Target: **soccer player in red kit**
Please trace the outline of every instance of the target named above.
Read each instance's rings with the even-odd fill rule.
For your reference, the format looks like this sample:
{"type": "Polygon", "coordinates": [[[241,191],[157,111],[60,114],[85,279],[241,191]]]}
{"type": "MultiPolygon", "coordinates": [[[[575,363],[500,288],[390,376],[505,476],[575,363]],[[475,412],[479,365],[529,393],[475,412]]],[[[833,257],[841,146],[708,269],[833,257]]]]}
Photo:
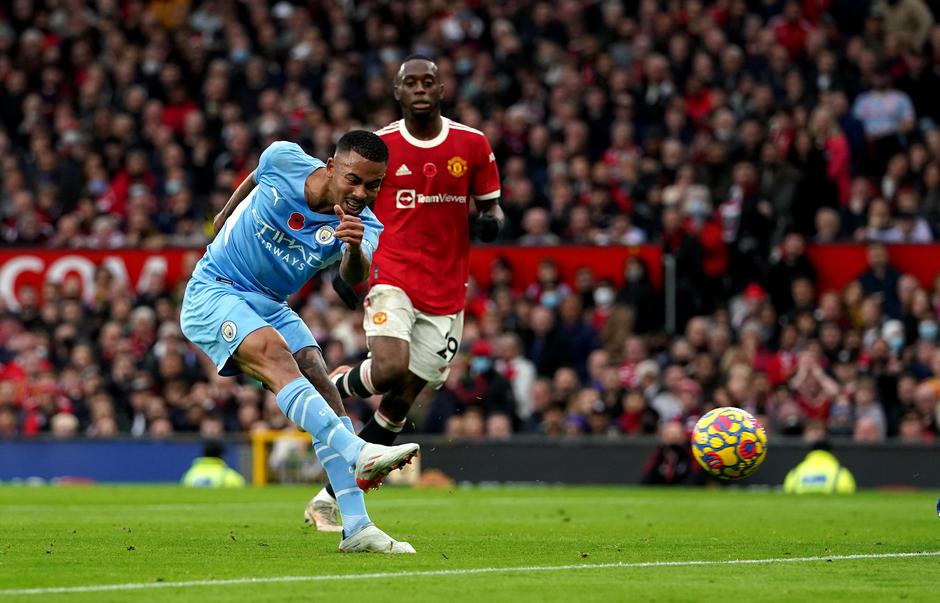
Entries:
{"type": "MultiPolygon", "coordinates": [[[[469,203],[474,202],[478,214],[471,230],[482,242],[494,241],[505,219],[499,206],[500,182],[496,160],[484,133],[441,116],[443,85],[436,64],[426,56],[412,55],[404,60],[395,78],[394,93],[404,118],[376,131],[389,148],[390,157],[386,177],[375,201],[374,212],[385,228],[370,268],[370,290],[366,299],[364,325],[371,356],[353,367],[339,367],[332,377],[342,397],[384,394],[379,408],[359,434],[365,441],[389,445],[395,440],[417,395],[426,387],[441,388],[461,342],[468,271],[471,226],[468,221],[469,203]]],[[[335,499],[326,487],[308,505],[304,518],[324,531],[339,531],[335,499]]]]}

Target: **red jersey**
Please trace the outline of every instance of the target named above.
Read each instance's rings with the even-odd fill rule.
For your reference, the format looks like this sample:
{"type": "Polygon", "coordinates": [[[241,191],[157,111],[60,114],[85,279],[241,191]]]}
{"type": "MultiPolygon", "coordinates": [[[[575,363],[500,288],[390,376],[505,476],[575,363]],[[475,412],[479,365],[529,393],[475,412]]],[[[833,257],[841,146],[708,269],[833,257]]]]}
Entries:
{"type": "Polygon", "coordinates": [[[370,284],[391,284],[404,290],[417,310],[435,315],[458,313],[464,307],[467,285],[470,237],[468,220],[469,200],[497,200],[500,195],[500,181],[496,161],[486,137],[479,131],[443,117],[442,131],[434,139],[426,141],[416,139],[407,132],[404,120],[397,121],[376,132],[389,148],[389,159],[387,173],[374,204],[374,213],[385,227],[372,261],[370,284]]]}

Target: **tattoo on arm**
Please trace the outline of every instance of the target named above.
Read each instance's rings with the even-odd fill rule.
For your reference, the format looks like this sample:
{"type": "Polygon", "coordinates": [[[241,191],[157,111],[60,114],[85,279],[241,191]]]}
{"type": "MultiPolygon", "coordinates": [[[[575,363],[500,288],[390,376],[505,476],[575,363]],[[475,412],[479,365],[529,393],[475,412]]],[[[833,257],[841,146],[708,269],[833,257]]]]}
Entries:
{"type": "Polygon", "coordinates": [[[307,347],[297,352],[295,359],[302,374],[310,381],[315,384],[315,378],[317,375],[317,368],[321,368],[323,372],[326,372],[319,360],[319,357],[314,348],[307,347]]]}

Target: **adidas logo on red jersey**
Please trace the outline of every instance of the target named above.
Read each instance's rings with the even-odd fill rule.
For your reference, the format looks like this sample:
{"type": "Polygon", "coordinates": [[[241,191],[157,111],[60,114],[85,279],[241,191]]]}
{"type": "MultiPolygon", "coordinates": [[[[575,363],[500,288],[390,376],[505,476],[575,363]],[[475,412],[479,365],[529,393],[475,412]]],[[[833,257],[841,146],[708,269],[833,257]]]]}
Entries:
{"type": "Polygon", "coordinates": [[[403,176],[412,175],[412,173],[408,167],[404,164],[402,164],[398,169],[395,174],[397,176],[403,176]]]}

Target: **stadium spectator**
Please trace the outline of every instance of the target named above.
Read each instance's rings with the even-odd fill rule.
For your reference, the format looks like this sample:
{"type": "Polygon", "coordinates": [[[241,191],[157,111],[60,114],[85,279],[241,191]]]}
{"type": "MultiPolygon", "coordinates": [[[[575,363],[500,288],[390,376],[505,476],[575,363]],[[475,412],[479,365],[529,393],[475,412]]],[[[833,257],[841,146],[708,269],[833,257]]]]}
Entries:
{"type": "Polygon", "coordinates": [[[861,285],[863,292],[866,296],[875,296],[886,316],[893,318],[900,318],[901,309],[897,291],[900,275],[898,271],[890,265],[887,247],[882,243],[877,242],[869,245],[867,249],[868,269],[858,276],[858,280],[861,285]]]}
{"type": "Polygon", "coordinates": [[[689,485],[701,482],[702,473],[692,456],[687,434],[681,423],[670,421],[662,425],[659,435],[660,444],[651,454],[644,467],[641,483],[651,485],[689,485]]]}

